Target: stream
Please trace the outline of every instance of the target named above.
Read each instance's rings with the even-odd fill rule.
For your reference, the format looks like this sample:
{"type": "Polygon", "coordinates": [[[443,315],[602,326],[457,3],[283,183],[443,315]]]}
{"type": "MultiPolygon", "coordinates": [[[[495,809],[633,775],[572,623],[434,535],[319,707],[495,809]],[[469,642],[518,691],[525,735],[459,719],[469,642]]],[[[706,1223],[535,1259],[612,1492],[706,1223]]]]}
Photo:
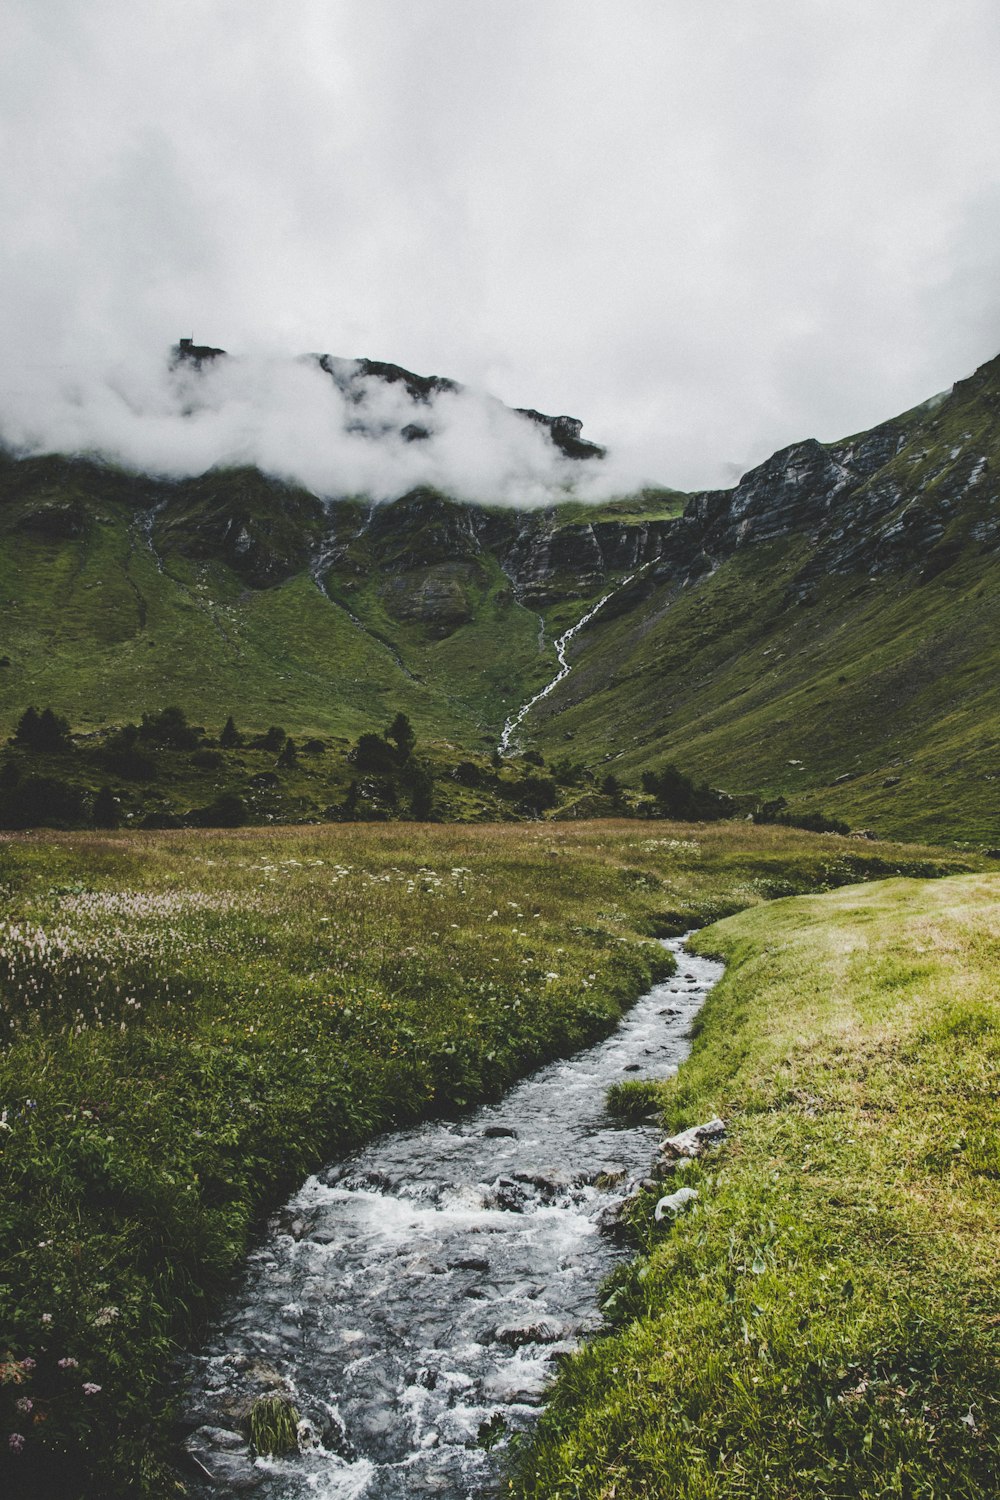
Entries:
{"type": "Polygon", "coordinates": [[[680,938],[665,945],[678,956],[678,973],[645,993],[604,1043],[534,1073],[494,1104],[463,1117],[386,1135],[310,1178],[273,1221],[206,1347],[187,1364],[182,1412],[198,1496],[253,1491],[264,1500],[416,1500],[427,1495],[462,1500],[496,1495],[508,1435],[531,1428],[560,1358],[602,1325],[597,1300],[602,1279],[629,1251],[603,1229],[626,1194],[647,1176],[663,1131],[651,1124],[619,1128],[603,1109],[606,1087],[629,1077],[670,1076],[687,1055],[691,1020],[723,970],[720,963],[688,954],[680,938]],[[239,1428],[253,1399],[274,1390],[290,1395],[301,1416],[300,1455],[253,1461],[239,1428]],[[500,1440],[489,1452],[481,1440],[487,1430],[500,1440]]]}

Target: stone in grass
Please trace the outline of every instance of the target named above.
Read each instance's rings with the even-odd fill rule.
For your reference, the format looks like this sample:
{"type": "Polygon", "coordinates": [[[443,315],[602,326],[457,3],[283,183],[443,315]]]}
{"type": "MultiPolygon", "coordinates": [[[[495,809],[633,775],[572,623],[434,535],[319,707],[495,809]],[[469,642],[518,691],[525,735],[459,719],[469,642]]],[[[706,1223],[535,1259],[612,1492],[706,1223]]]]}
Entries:
{"type": "Polygon", "coordinates": [[[682,1187],[675,1192],[660,1198],[656,1205],[654,1212],[655,1221],[660,1222],[668,1216],[673,1219],[680,1212],[700,1197],[697,1190],[692,1188],[682,1187]]]}
{"type": "Polygon", "coordinates": [[[669,1159],[700,1156],[706,1148],[719,1142],[726,1133],[725,1123],[718,1117],[706,1123],[693,1127],[665,1140],[660,1147],[660,1156],[669,1159]]]}

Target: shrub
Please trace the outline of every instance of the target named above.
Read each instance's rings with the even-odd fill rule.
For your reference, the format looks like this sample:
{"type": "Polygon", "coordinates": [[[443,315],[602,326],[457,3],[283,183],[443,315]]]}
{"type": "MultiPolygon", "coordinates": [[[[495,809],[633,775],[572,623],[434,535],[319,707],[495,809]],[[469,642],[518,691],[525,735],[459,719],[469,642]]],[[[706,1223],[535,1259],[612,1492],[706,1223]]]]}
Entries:
{"type": "Polygon", "coordinates": [[[191,764],[200,769],[216,769],[224,765],[224,758],[220,751],[207,748],[203,748],[194,752],[191,756],[191,764]]]}
{"type": "Polygon", "coordinates": [[[82,788],[56,777],[30,775],[21,779],[15,787],[7,789],[0,800],[0,825],[11,830],[41,826],[58,827],[80,826],[85,820],[82,788]]]}
{"type": "Polygon", "coordinates": [[[486,779],[486,773],[472,761],[464,760],[457,763],[451,772],[452,779],[461,785],[470,788],[475,788],[483,785],[486,779]]]}
{"type": "Polygon", "coordinates": [[[199,732],[188,724],[184,710],[176,706],[170,706],[157,713],[144,713],[138,733],[142,739],[164,748],[183,750],[195,749],[199,741],[199,732]]]}
{"type": "Polygon", "coordinates": [[[360,736],[356,746],[349,752],[348,760],[360,770],[380,774],[391,774],[397,767],[398,763],[396,753],[384,738],[374,733],[365,733],[360,736]]]}
{"type": "Polygon", "coordinates": [[[704,782],[697,784],[674,764],[669,764],[658,772],[645,772],[642,776],[642,789],[655,798],[659,815],[667,818],[709,821],[730,817],[736,808],[733,799],[723,792],[711,788],[704,782]]]}
{"type": "Polygon", "coordinates": [[[240,795],[231,791],[223,793],[207,806],[191,811],[190,820],[199,826],[224,828],[241,826],[247,822],[248,812],[246,803],[240,795]]]}
{"type": "Polygon", "coordinates": [[[557,800],[556,784],[551,778],[540,776],[526,776],[517,787],[519,805],[527,811],[536,815],[542,811],[554,806],[557,800]]]}
{"type": "Polygon", "coordinates": [[[271,726],[265,734],[256,738],[252,743],[254,748],[270,752],[277,752],[281,750],[287,737],[284,729],[279,726],[271,726]]]}
{"type": "Polygon", "coordinates": [[[127,724],[111,736],[97,752],[97,759],[102,766],[116,775],[135,781],[151,780],[155,775],[155,764],[151,757],[139,744],[140,730],[133,724],[127,724]]]}

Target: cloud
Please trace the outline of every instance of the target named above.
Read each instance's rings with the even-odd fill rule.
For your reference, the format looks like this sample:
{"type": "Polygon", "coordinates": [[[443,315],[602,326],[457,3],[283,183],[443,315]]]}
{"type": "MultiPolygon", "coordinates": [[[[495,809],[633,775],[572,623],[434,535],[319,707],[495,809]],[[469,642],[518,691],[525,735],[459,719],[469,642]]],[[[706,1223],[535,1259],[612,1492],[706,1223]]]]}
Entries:
{"type": "MultiPolygon", "coordinates": [[[[88,446],[83,413],[109,424],[117,407],[107,367],[126,372],[145,411],[164,350],[185,332],[264,361],[311,347],[390,360],[494,392],[508,404],[576,413],[634,476],[687,487],[718,482],[796,437],[833,438],[881,419],[942,388],[1000,349],[995,247],[1000,220],[1000,104],[994,84],[1000,29],[996,0],[757,0],[545,0],[420,0],[351,1],[177,0],[169,7],[136,6],[129,0],[7,0],[1,71],[0,411],[36,393],[35,426],[59,406],[66,379],[95,386],[76,406],[80,445],[88,446]]],[[[222,417],[178,429],[161,412],[162,440],[191,444],[190,427],[231,435],[222,417]]],[[[271,435],[292,419],[277,409],[264,424],[271,435]]],[[[496,484],[517,486],[502,460],[496,484]]],[[[469,467],[459,442],[454,473],[469,467]]]]}
{"type": "Polygon", "coordinates": [[[459,388],[413,396],[403,382],[388,383],[352,361],[336,361],[335,377],[311,355],[294,359],[257,356],[208,359],[199,368],[189,362],[142,361],[64,370],[56,380],[47,369],[9,396],[0,415],[0,437],[18,455],[58,452],[87,454],[139,472],[175,478],[197,475],[212,467],[253,465],[326,498],[360,495],[379,501],[391,500],[422,484],[480,503],[535,506],[574,494],[607,493],[617,469],[605,475],[600,461],[578,462],[564,456],[539,424],[509,409],[487,393],[459,388]]]}

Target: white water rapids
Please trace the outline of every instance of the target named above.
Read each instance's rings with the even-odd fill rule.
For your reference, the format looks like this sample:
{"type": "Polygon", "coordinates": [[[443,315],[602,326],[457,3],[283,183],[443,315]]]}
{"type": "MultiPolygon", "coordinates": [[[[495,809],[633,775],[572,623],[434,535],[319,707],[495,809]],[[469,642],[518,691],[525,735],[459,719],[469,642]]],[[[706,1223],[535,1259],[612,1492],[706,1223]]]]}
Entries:
{"type": "Polygon", "coordinates": [[[678,973],[643,995],[607,1041],[529,1076],[502,1100],[459,1119],[386,1135],[306,1181],[248,1262],[243,1286],[224,1312],[207,1347],[190,1361],[182,1412],[199,1496],[255,1490],[262,1500],[406,1500],[432,1495],[457,1500],[497,1494],[508,1434],[530,1428],[560,1358],[602,1325],[597,1303],[601,1281],[626,1251],[600,1228],[615,1205],[647,1175],[662,1133],[652,1125],[618,1128],[604,1110],[606,1087],[629,1077],[668,1077],[686,1056],[691,1022],[723,966],[684,952],[682,939],[666,944],[678,956],[678,973]],[[252,1400],[274,1390],[289,1395],[308,1424],[303,1453],[287,1460],[254,1460],[240,1429],[252,1400]],[[504,1435],[491,1452],[479,1440],[485,1423],[504,1435]]]}

